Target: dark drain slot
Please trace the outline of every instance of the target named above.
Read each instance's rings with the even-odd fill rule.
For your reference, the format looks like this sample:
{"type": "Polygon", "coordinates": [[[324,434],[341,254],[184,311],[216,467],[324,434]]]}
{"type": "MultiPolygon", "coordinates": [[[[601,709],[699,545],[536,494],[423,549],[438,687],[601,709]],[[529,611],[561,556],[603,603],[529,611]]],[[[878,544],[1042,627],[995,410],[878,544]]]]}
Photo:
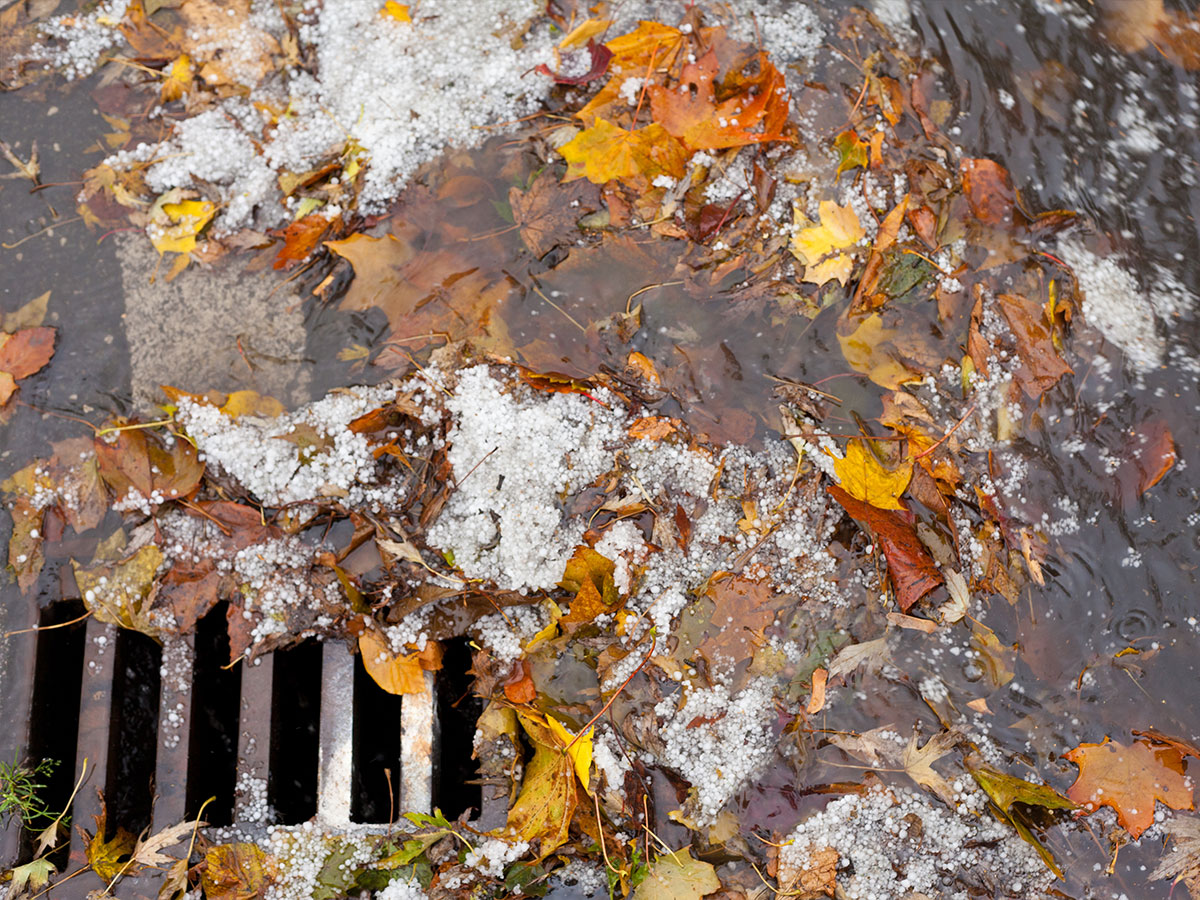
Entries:
{"type": "Polygon", "coordinates": [[[473,677],[470,673],[472,654],[467,638],[461,638],[446,643],[442,670],[438,674],[436,712],[440,730],[440,758],[435,768],[433,802],[451,820],[470,808],[478,815],[481,808],[482,796],[477,761],[472,759],[473,743],[477,721],[482,712],[482,701],[472,691],[473,677]]]}
{"type": "Polygon", "coordinates": [[[353,690],[353,733],[351,821],[365,823],[386,823],[399,807],[401,740],[401,697],[388,693],[378,686],[366,672],[360,656],[356,656],[353,690]]]}
{"type": "Polygon", "coordinates": [[[317,641],[307,641],[293,648],[276,652],[274,656],[268,797],[281,824],[298,824],[311,818],[317,811],[317,787],[322,647],[317,641]]]}
{"type": "MultiPolygon", "coordinates": [[[[73,770],[76,755],[79,720],[79,698],[81,694],[86,627],[82,621],[71,625],[38,632],[29,742],[25,761],[32,766],[43,760],[57,760],[57,766],[43,782],[46,788],[39,795],[52,815],[60,813],[70,797],[76,775],[73,770]]],[[[79,600],[65,600],[51,604],[41,612],[39,623],[41,628],[78,619],[86,610],[79,600]]],[[[22,848],[22,859],[30,859],[32,833],[27,830],[22,848]]]]}
{"type": "Polygon", "coordinates": [[[139,632],[121,629],[116,638],[112,694],[112,711],[105,790],[108,834],[119,825],[136,835],[151,824],[159,704],[161,648],[153,639],[139,632]]]}
{"type": "Polygon", "coordinates": [[[232,823],[240,705],[241,665],[223,669],[229,658],[229,643],[226,627],[226,604],[221,603],[197,623],[195,635],[195,658],[192,691],[191,724],[187,773],[186,814],[194,818],[207,799],[215,798],[204,810],[204,819],[215,826],[232,823]]]}

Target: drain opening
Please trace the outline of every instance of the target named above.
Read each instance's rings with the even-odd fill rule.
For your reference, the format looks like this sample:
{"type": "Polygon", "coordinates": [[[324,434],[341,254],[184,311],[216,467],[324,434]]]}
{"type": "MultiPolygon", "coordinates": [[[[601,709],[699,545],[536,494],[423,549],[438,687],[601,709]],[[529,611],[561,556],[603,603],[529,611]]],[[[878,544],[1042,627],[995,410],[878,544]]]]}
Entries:
{"type": "MultiPolygon", "coordinates": [[[[25,762],[35,766],[40,760],[56,760],[57,765],[48,777],[42,779],[45,787],[38,795],[53,816],[61,812],[70,797],[76,776],[74,772],[79,722],[79,698],[81,694],[86,630],[85,622],[77,622],[71,625],[38,632],[29,738],[25,762]]],[[[52,603],[40,612],[39,628],[75,620],[84,615],[85,607],[80,600],[65,600],[52,603]]],[[[31,860],[33,831],[25,829],[21,850],[21,861],[31,860]]]]}
{"type": "Polygon", "coordinates": [[[117,634],[114,660],[111,720],[105,788],[108,833],[113,833],[118,825],[136,835],[151,824],[159,706],[161,649],[153,639],[139,632],[121,628],[117,634]]]}
{"type": "Polygon", "coordinates": [[[433,801],[451,821],[470,808],[477,816],[481,810],[482,792],[480,784],[478,762],[472,758],[476,724],[483,710],[482,700],[472,692],[473,677],[470,673],[472,653],[467,637],[446,642],[442,668],[438,673],[437,696],[437,715],[440,731],[440,754],[435,767],[433,801]]]}
{"type": "Polygon", "coordinates": [[[268,787],[268,798],[280,824],[300,824],[315,815],[317,808],[317,792],[322,649],[320,642],[309,640],[295,647],[275,652],[272,691],[272,709],[268,787]]]}
{"type": "Polygon", "coordinates": [[[399,812],[401,741],[401,697],[387,692],[378,686],[366,671],[360,655],[354,657],[352,784],[350,817],[352,821],[363,823],[384,823],[399,812]]]}
{"type": "Polygon", "coordinates": [[[229,659],[229,642],[226,627],[226,603],[222,602],[197,623],[195,634],[195,654],[187,773],[186,816],[196,817],[207,799],[215,798],[204,810],[204,819],[212,825],[232,824],[240,705],[241,665],[222,669],[229,659]]]}

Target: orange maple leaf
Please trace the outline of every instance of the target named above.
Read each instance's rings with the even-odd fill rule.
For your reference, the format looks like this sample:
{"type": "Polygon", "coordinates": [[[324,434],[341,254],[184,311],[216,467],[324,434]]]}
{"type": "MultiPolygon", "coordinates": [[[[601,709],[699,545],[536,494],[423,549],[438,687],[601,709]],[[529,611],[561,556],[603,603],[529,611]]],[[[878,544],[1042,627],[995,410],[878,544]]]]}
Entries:
{"type": "Polygon", "coordinates": [[[1080,770],[1077,780],[1067,791],[1067,797],[1092,812],[1106,804],[1117,812],[1118,822],[1136,840],[1154,821],[1156,799],[1175,810],[1193,810],[1192,789],[1183,774],[1184,766],[1181,754],[1172,747],[1152,748],[1139,740],[1126,746],[1107,738],[1100,744],[1082,744],[1065,754],[1066,759],[1076,764],[1080,770]]]}
{"type": "Polygon", "coordinates": [[[692,150],[721,149],[784,139],[783,128],[787,117],[788,95],[782,76],[763,54],[758,55],[759,73],[747,80],[731,74],[722,86],[722,93],[729,93],[731,83],[736,83],[737,90],[723,102],[717,103],[716,79],[719,67],[716,51],[710,50],[697,62],[686,65],[682,71],[679,85],[669,88],[658,85],[649,87],[653,119],[692,150]]]}

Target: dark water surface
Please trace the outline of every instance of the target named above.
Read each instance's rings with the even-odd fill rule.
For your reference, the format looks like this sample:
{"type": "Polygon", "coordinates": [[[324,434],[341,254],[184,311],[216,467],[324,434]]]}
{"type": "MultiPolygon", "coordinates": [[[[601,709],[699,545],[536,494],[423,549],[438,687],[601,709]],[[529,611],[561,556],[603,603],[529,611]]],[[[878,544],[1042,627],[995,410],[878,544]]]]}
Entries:
{"type": "MultiPolygon", "coordinates": [[[[1167,365],[1138,378],[1121,371],[1076,375],[1074,394],[1058,395],[1045,411],[1043,431],[1032,430],[1016,450],[1030,462],[1017,508],[1031,519],[1068,497],[1083,527],[1058,539],[1044,587],[1027,590],[1018,606],[993,605],[987,620],[1004,643],[1019,643],[1015,685],[994,707],[993,738],[1057,787],[1069,785],[1076,769],[1058,756],[1081,741],[1129,740],[1130,730],[1152,728],[1190,741],[1200,739],[1200,612],[1196,570],[1200,557],[1200,389],[1200,334],[1193,309],[1159,325],[1168,342],[1167,365]],[[1152,417],[1165,417],[1174,435],[1179,460],[1163,482],[1141,498],[1122,491],[1100,457],[1100,446],[1117,452],[1130,432],[1152,417]],[[1114,655],[1132,646],[1134,665],[1114,665],[1114,655]]],[[[1150,50],[1129,55],[1108,45],[1086,21],[1096,9],[1044,0],[1020,3],[923,0],[915,4],[912,25],[918,45],[944,64],[962,113],[950,135],[970,156],[988,156],[1005,164],[1031,209],[1072,208],[1087,216],[1137,274],[1162,265],[1195,294],[1200,292],[1200,155],[1195,76],[1150,50]]],[[[74,217],[73,187],[52,187],[31,196],[22,181],[0,181],[0,238],[13,249],[0,249],[0,307],[6,312],[51,289],[50,323],[59,327],[58,350],[49,368],[21,384],[19,399],[33,408],[99,420],[95,412],[128,413],[133,409],[122,280],[114,242],[71,221],[31,238],[46,225],[74,217]]],[[[813,383],[845,371],[830,327],[800,319],[781,327],[725,316],[719,291],[701,305],[674,288],[643,297],[644,327],[631,346],[666,364],[681,344],[706,355],[690,419],[703,422],[707,403],[723,409],[740,396],[749,410],[771,409],[771,375],[813,383]]],[[[46,183],[74,181],[101,157],[84,151],[109,128],[93,110],[87,82],[31,93],[0,95],[0,135],[24,157],[36,138],[46,183]]],[[[1078,834],[1052,834],[1048,842],[1067,871],[1070,896],[1166,897],[1170,884],[1147,885],[1142,867],[1156,864],[1160,844],[1122,849],[1112,878],[1099,874],[1109,855],[1078,834]]],[[[311,302],[306,306],[310,393],[384,373],[354,373],[334,356],[350,343],[376,344],[385,329],[377,315],[349,315],[311,302]]],[[[47,442],[84,433],[78,424],[22,406],[1,433],[0,476],[49,451],[47,442]]],[[[543,279],[566,295],[625,295],[657,279],[652,266],[626,276],[584,266],[543,279]]],[[[764,791],[746,799],[745,817],[786,832],[800,815],[792,800],[770,802],[764,791]]],[[[563,370],[594,362],[564,324],[563,370]]],[[[4,629],[24,627],[31,610],[7,587],[4,629]]],[[[511,244],[517,281],[541,277],[514,235],[511,244]]],[[[863,728],[887,721],[881,698],[863,702],[863,728]]],[[[196,384],[182,371],[174,383],[192,390],[241,388],[238,382],[196,384]]],[[[938,672],[951,691],[969,688],[971,673],[938,672]]],[[[849,403],[860,389],[866,415],[872,400],[856,381],[844,388],[849,403]]],[[[23,689],[12,670],[0,685],[4,697],[23,689]]],[[[527,315],[554,315],[526,293],[527,315]]],[[[15,740],[0,737],[0,756],[12,757],[15,740]]],[[[932,663],[915,653],[913,680],[932,663]]]]}

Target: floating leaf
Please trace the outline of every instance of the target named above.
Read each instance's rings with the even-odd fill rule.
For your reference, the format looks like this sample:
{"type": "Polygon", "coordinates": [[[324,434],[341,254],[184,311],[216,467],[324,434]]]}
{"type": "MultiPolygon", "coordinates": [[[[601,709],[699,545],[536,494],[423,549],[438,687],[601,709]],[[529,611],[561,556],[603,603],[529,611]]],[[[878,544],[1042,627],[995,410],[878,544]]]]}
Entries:
{"type": "Polygon", "coordinates": [[[907,487],[912,477],[912,460],[906,460],[894,469],[887,469],[861,439],[853,439],[848,443],[843,459],[834,459],[834,468],[842,488],[853,497],[882,509],[906,509],[899,499],[907,487]]]}
{"type": "Polygon", "coordinates": [[[558,150],[569,165],[564,181],[585,177],[593,183],[604,184],[611,180],[628,179],[638,176],[650,179],[662,174],[678,178],[684,173],[687,154],[683,146],[657,122],[636,130],[623,129],[601,118],[558,150]]]}
{"type": "Polygon", "coordinates": [[[1107,738],[1100,744],[1084,743],[1064,754],[1064,758],[1076,764],[1080,771],[1076,781],[1066,792],[1070,799],[1091,811],[1107,804],[1116,811],[1119,823],[1136,840],[1154,821],[1156,799],[1175,810],[1193,810],[1191,783],[1183,776],[1184,767],[1179,752],[1169,747],[1154,749],[1139,740],[1127,746],[1107,738]]]}
{"type": "Polygon", "coordinates": [[[847,129],[839,134],[834,141],[834,147],[839,157],[839,163],[834,177],[839,176],[845,171],[855,168],[868,168],[869,162],[869,145],[861,139],[853,129],[847,129]]]}
{"type": "Polygon", "coordinates": [[[661,854],[651,865],[647,874],[632,894],[632,900],[700,900],[706,895],[720,890],[721,884],[714,868],[710,863],[695,859],[691,853],[691,847],[661,854]]]}
{"type": "MultiPolygon", "coordinates": [[[[841,206],[827,199],[819,204],[820,224],[807,226],[798,230],[792,239],[791,251],[807,267],[814,267],[828,254],[854,246],[866,234],[851,205],[841,206]]],[[[839,253],[826,262],[825,267],[813,269],[811,273],[806,269],[805,280],[820,284],[835,276],[843,286],[848,279],[853,262],[849,254],[839,253]]]]}

